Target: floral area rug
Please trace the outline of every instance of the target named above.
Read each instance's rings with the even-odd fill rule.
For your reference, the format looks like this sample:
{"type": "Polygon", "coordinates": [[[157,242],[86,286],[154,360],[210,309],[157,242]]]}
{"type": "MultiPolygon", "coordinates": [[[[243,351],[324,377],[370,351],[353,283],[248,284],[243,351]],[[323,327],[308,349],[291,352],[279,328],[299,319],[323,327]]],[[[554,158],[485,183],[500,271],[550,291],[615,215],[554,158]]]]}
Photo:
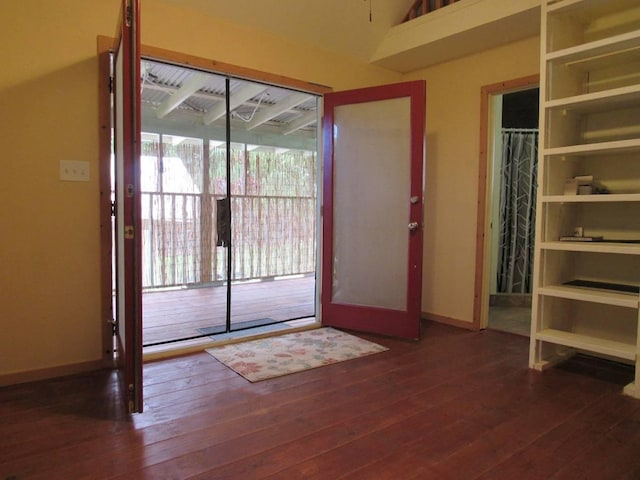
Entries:
{"type": "Polygon", "coordinates": [[[356,358],[388,350],[388,348],[328,327],[318,329],[293,333],[206,349],[209,354],[250,381],[255,382],[356,358]]]}

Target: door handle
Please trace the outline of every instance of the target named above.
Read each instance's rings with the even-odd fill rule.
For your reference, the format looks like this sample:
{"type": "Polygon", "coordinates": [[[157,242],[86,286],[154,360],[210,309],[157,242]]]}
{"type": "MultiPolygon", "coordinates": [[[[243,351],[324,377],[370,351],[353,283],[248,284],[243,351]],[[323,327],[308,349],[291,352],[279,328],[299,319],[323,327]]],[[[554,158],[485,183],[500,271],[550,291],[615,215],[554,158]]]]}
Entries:
{"type": "Polygon", "coordinates": [[[418,229],[419,227],[419,223],[417,222],[410,222],[408,225],[408,227],[410,231],[414,231],[418,229]]]}

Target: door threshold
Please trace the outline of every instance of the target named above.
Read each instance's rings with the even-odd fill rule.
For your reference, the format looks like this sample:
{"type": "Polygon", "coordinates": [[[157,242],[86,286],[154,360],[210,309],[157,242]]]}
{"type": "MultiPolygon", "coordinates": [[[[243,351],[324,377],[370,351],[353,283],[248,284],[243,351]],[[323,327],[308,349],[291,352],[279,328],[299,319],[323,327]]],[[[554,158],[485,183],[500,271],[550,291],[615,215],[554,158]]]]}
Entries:
{"type": "Polygon", "coordinates": [[[162,345],[156,345],[143,348],[143,361],[146,362],[190,354],[205,350],[204,349],[228,344],[280,335],[286,333],[315,329],[321,326],[316,317],[311,317],[303,319],[294,320],[277,324],[281,328],[273,329],[274,325],[269,325],[208,336],[201,338],[175,342],[162,345]]]}

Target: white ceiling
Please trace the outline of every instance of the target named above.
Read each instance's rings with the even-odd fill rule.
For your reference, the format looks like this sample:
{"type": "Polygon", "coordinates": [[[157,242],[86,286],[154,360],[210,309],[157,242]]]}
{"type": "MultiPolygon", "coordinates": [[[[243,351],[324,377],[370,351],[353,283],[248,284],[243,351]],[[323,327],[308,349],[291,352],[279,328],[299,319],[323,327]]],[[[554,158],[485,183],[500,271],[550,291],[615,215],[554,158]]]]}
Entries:
{"type": "Polygon", "coordinates": [[[231,22],[243,24],[252,28],[265,30],[288,38],[331,51],[345,53],[368,62],[391,27],[399,24],[405,16],[415,0],[163,0],[169,3],[178,4],[182,7],[191,8],[231,22]]]}

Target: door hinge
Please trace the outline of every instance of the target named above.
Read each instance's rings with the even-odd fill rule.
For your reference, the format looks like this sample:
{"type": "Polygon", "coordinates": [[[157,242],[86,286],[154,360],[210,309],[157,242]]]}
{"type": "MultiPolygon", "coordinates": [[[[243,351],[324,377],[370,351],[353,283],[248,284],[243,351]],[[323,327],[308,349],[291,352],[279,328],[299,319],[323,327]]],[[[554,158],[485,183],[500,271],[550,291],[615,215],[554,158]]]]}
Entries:
{"type": "Polygon", "coordinates": [[[116,205],[115,201],[112,201],[110,205],[110,215],[111,217],[115,217],[116,215],[116,205]]]}
{"type": "Polygon", "coordinates": [[[114,336],[114,338],[117,334],[117,323],[115,320],[111,320],[112,336],[114,336]]]}
{"type": "Polygon", "coordinates": [[[114,77],[112,76],[110,76],[109,79],[109,93],[112,94],[113,94],[114,89],[113,86],[114,77]]]}
{"type": "Polygon", "coordinates": [[[125,240],[129,240],[134,239],[134,227],[130,225],[125,225],[124,230],[124,238],[125,240]]]}
{"type": "Polygon", "coordinates": [[[133,413],[134,411],[134,385],[129,383],[128,388],[128,405],[129,413],[133,413]]]}
{"type": "Polygon", "coordinates": [[[132,5],[131,0],[126,1],[125,18],[125,23],[127,27],[131,27],[132,23],[133,15],[133,9],[132,5]]]}

